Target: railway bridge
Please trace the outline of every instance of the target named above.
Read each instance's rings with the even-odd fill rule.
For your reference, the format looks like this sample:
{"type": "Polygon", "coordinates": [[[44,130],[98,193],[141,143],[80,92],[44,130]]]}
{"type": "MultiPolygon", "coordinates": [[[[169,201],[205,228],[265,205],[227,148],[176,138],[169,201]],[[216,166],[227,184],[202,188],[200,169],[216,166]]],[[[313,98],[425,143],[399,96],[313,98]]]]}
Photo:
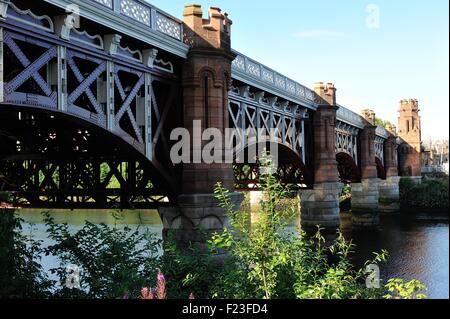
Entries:
{"type": "MultiPolygon", "coordinates": [[[[317,82],[312,90],[231,48],[231,19],[218,8],[210,8],[206,20],[200,5],[185,6],[182,21],[142,0],[0,0],[0,191],[14,192],[19,205],[40,208],[157,208],[167,229],[179,230],[185,240],[198,240],[196,230],[199,226],[211,232],[222,228],[227,221],[213,194],[214,185],[219,182],[229,189],[235,206],[240,206],[243,191],[258,191],[258,156],[240,155],[253,144],[261,144],[257,133],[254,141],[234,149],[232,160],[206,162],[194,156],[209,142],[198,135],[196,126],[223,134],[229,127],[243,136],[262,130],[264,136],[271,134],[270,146],[276,145],[278,157],[277,175],[283,183],[297,186],[301,200],[301,221],[305,229],[319,224],[333,231],[339,226],[339,197],[344,183],[351,184],[353,221],[361,227],[377,225],[379,211],[393,212],[399,209],[399,172],[405,171],[399,164],[404,165],[411,176],[415,176],[415,151],[397,135],[394,126],[386,129],[375,124],[375,113],[370,109],[358,114],[337,103],[336,90],[334,84],[317,82]],[[187,146],[191,154],[181,162],[174,162],[170,152],[176,144],[172,132],[183,127],[193,139],[187,146]]],[[[409,115],[407,132],[419,129],[417,100],[404,100],[399,111],[409,115]]],[[[222,152],[228,147],[222,142],[222,152]]]]}

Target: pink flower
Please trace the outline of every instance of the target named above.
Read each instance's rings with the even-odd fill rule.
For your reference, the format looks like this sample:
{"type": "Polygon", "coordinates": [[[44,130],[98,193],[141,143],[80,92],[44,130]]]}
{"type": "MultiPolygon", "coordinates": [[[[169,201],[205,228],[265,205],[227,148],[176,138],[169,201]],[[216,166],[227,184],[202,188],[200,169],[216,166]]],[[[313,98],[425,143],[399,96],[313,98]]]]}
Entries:
{"type": "MultiPolygon", "coordinates": [[[[122,298],[123,299],[129,299],[129,295],[126,291],[122,298]]],[[[142,291],[141,292],[142,294],[142,291]]]]}
{"type": "Polygon", "coordinates": [[[195,299],[194,295],[195,294],[191,293],[190,292],[189,299],[195,299]]]}
{"type": "Polygon", "coordinates": [[[145,287],[141,289],[141,298],[144,299],[150,299],[148,298],[149,296],[149,289],[145,287]]]}
{"type": "Polygon", "coordinates": [[[165,282],[165,278],[162,272],[160,271],[159,270],[157,277],[158,282],[165,282]]]}
{"type": "Polygon", "coordinates": [[[166,299],[166,283],[165,278],[162,272],[160,271],[159,270],[157,277],[157,287],[156,291],[157,299],[166,299]]]}

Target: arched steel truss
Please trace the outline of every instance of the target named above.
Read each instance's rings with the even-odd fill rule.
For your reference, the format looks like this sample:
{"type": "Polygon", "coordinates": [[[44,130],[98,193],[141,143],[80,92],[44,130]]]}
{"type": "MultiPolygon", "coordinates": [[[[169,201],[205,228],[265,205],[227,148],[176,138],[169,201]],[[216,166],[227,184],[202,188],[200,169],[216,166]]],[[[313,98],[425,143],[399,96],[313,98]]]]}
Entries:
{"type": "MultiPolygon", "coordinates": [[[[64,26],[48,16],[40,16],[29,10],[23,10],[11,3],[8,7],[7,18],[0,26],[0,50],[1,68],[0,110],[33,118],[35,111],[47,112],[52,117],[65,117],[69,123],[77,123],[80,131],[87,131],[87,127],[93,127],[91,134],[101,133],[126,144],[127,154],[123,160],[119,154],[108,157],[96,153],[97,160],[90,154],[96,150],[89,149],[83,154],[70,158],[71,154],[53,154],[70,160],[63,164],[57,156],[48,156],[45,152],[24,154],[24,149],[17,149],[2,160],[3,185],[15,186],[17,190],[26,195],[28,202],[34,197],[36,206],[41,206],[42,198],[36,195],[38,191],[44,192],[48,203],[73,201],[75,194],[85,206],[106,206],[113,206],[117,200],[111,197],[119,196],[123,206],[136,206],[138,196],[144,204],[152,200],[149,196],[155,195],[155,202],[159,202],[162,197],[174,196],[178,188],[176,169],[171,163],[169,156],[171,144],[168,137],[171,129],[181,124],[181,116],[167,116],[180,103],[179,80],[176,61],[167,61],[170,55],[155,49],[144,49],[135,43],[122,41],[119,34],[90,34],[92,28],[64,30],[64,26]],[[101,185],[110,183],[95,177],[102,164],[107,172],[106,178],[118,179],[117,190],[106,190],[101,185]],[[63,172],[70,172],[85,181],[62,183],[63,172]],[[94,184],[99,187],[98,191],[104,191],[106,197],[95,196],[94,184]],[[52,176],[61,174],[61,179],[57,184],[52,176]],[[160,193],[156,194],[149,184],[157,186],[160,193]],[[16,176],[11,176],[12,168],[17,170],[16,176]],[[63,190],[67,196],[61,200],[63,190]],[[121,175],[119,168],[127,171],[121,175]],[[132,162],[128,155],[136,158],[132,162]]],[[[42,141],[36,136],[26,143],[21,140],[24,136],[17,136],[17,144],[39,145],[42,141]]],[[[48,134],[62,135],[62,130],[48,134]]],[[[81,27],[90,25],[82,20],[81,27]]]]}
{"type": "Polygon", "coordinates": [[[385,139],[379,136],[376,136],[375,139],[375,154],[376,156],[384,166],[384,149],[385,139]]]}
{"type": "MultiPolygon", "coordinates": [[[[283,151],[279,151],[278,168],[276,173],[284,184],[290,184],[306,186],[309,181],[304,164],[306,159],[305,138],[305,119],[309,118],[308,110],[298,105],[292,105],[288,100],[282,100],[277,97],[235,81],[229,94],[229,109],[230,127],[235,128],[244,141],[235,151],[236,155],[245,152],[250,143],[258,144],[265,143],[272,138],[272,142],[276,142],[279,148],[283,148],[283,151]],[[253,141],[246,140],[250,136],[256,137],[253,141]],[[264,140],[260,141],[261,135],[264,140]]],[[[259,166],[257,162],[248,162],[246,157],[245,164],[241,161],[234,163],[236,190],[259,189],[259,166]]]]}
{"type": "Polygon", "coordinates": [[[358,135],[360,130],[356,127],[346,123],[337,120],[336,127],[336,153],[344,153],[350,156],[354,161],[357,166],[358,164],[358,135]]]}
{"type": "Polygon", "coordinates": [[[337,159],[338,165],[339,177],[342,183],[357,183],[361,181],[361,175],[360,170],[357,165],[354,159],[348,154],[343,152],[339,152],[336,156],[336,161],[337,159]]]}
{"type": "MultiPolygon", "coordinates": [[[[305,161],[305,137],[304,120],[309,117],[307,109],[296,105],[292,105],[287,101],[279,101],[277,97],[273,96],[266,97],[266,93],[261,91],[254,90],[248,85],[233,86],[229,96],[229,109],[230,127],[235,128],[244,136],[253,135],[258,137],[258,130],[262,130],[265,137],[270,138],[270,130],[274,130],[276,134],[275,137],[281,144],[286,146],[299,155],[302,160],[305,161]]],[[[242,149],[248,146],[244,143],[242,149]]]]}

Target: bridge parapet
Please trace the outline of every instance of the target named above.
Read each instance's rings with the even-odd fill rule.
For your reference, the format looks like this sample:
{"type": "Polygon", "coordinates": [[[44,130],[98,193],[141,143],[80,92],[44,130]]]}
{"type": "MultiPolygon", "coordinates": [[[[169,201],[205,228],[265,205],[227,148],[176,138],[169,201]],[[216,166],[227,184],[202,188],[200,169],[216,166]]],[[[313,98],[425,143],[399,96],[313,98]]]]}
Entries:
{"type": "Polygon", "coordinates": [[[185,58],[190,48],[184,42],[184,33],[183,22],[178,19],[142,0],[43,0],[46,2],[64,9],[68,9],[76,10],[80,16],[121,33],[154,46],[181,57],[185,58]]]}
{"type": "Polygon", "coordinates": [[[117,14],[125,16],[154,30],[165,34],[181,42],[183,38],[183,26],[182,22],[148,3],[140,0],[91,0],[89,1],[98,3],[112,10],[117,14]]]}
{"type": "Polygon", "coordinates": [[[232,52],[236,54],[236,58],[232,63],[232,74],[233,78],[258,88],[264,91],[292,102],[315,110],[317,106],[315,102],[315,95],[314,91],[300,84],[254,60],[236,51],[232,52]]]}
{"type": "Polygon", "coordinates": [[[343,106],[339,104],[338,105],[339,109],[337,111],[337,120],[349,124],[358,128],[363,129],[366,125],[364,118],[360,115],[343,106]]]}
{"type": "Polygon", "coordinates": [[[390,135],[390,134],[385,128],[381,126],[377,126],[376,130],[376,134],[377,136],[382,138],[386,140],[390,135]]]}

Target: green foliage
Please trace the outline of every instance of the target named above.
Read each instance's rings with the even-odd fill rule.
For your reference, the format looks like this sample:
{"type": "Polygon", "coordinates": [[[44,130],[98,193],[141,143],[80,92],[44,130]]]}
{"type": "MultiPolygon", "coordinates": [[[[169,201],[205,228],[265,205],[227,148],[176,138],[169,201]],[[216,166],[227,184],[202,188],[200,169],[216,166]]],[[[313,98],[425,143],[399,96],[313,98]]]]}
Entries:
{"type": "Polygon", "coordinates": [[[12,195],[11,197],[10,193],[6,192],[0,192],[0,203],[3,202],[7,203],[11,203],[12,199],[12,195]]]}
{"type": "Polygon", "coordinates": [[[444,209],[449,209],[449,179],[433,179],[425,180],[421,183],[416,183],[410,178],[402,178],[400,181],[400,196],[401,202],[404,206],[421,208],[444,209]]]}
{"type": "Polygon", "coordinates": [[[342,198],[340,199],[345,199],[349,197],[351,197],[351,185],[349,184],[345,184],[342,191],[340,197],[342,198]]]}
{"type": "MultiPolygon", "coordinates": [[[[290,220],[298,214],[298,202],[290,200],[295,192],[281,184],[274,175],[270,159],[266,157],[262,161],[261,187],[264,193],[257,222],[251,224],[249,212],[236,211],[230,197],[230,192],[218,184],[215,193],[221,207],[225,209],[229,218],[229,227],[222,232],[214,234],[208,241],[208,249],[191,247],[182,249],[176,246],[173,240],[167,239],[164,246],[164,255],[160,256],[158,250],[163,244],[149,234],[118,227],[116,223],[112,228],[103,224],[97,225],[87,222],[81,230],[71,233],[67,224],[57,224],[48,213],[44,213],[48,234],[55,244],[44,249],[29,236],[21,235],[19,219],[7,214],[0,215],[0,266],[6,270],[0,274],[0,297],[105,298],[120,298],[125,295],[129,298],[155,299],[153,289],[144,287],[155,287],[154,278],[160,278],[159,269],[164,275],[164,297],[185,299],[192,294],[197,298],[251,299],[256,298],[346,299],[361,298],[426,298],[422,291],[426,288],[416,280],[406,283],[400,279],[391,279],[384,288],[368,288],[365,283],[371,273],[366,266],[380,264],[386,260],[387,252],[383,251],[378,254],[361,269],[355,269],[350,261],[354,246],[351,242],[347,242],[339,232],[335,242],[327,243],[319,228],[314,236],[308,236],[302,231],[290,232],[287,227],[290,220]],[[61,265],[51,271],[59,277],[59,284],[48,280],[39,264],[39,257],[44,253],[58,256],[61,265]],[[65,284],[68,274],[65,268],[73,264],[80,268],[80,289],[69,289],[65,284]]],[[[401,181],[402,192],[410,192],[418,186],[405,179],[401,181]]],[[[124,218],[118,210],[112,215],[117,219],[124,218]]],[[[342,194],[348,193],[348,187],[342,194]]]]}
{"type": "Polygon", "coordinates": [[[386,299],[425,299],[428,297],[422,292],[426,292],[426,288],[421,282],[417,280],[413,280],[405,283],[403,279],[389,279],[386,286],[388,293],[383,297],[386,299]]]}
{"type": "Polygon", "coordinates": [[[386,120],[380,119],[381,118],[376,118],[375,120],[375,124],[378,126],[380,126],[386,129],[388,126],[392,126],[392,123],[386,120]]]}
{"type": "Polygon", "coordinates": [[[41,243],[32,239],[32,226],[28,236],[22,235],[21,219],[14,215],[14,211],[10,210],[0,210],[0,298],[42,298],[50,296],[50,289],[53,284],[47,277],[44,272],[40,263],[41,256],[43,255],[43,250],[41,243]]]}
{"type": "Polygon", "coordinates": [[[161,260],[161,270],[164,274],[168,282],[167,291],[167,295],[173,299],[186,299],[192,293],[198,299],[208,298],[211,285],[213,281],[218,275],[220,269],[215,261],[209,253],[201,250],[192,246],[186,249],[182,249],[176,246],[173,241],[169,239],[164,245],[164,254],[161,260]]]}
{"type": "Polygon", "coordinates": [[[115,226],[111,228],[104,224],[96,225],[86,222],[83,228],[74,234],[69,233],[68,224],[56,224],[53,219],[48,213],[44,213],[49,237],[57,243],[47,248],[46,253],[60,257],[61,266],[51,271],[59,276],[62,285],[55,293],[55,297],[72,298],[118,298],[126,294],[131,298],[138,298],[142,287],[151,286],[148,279],[156,277],[158,262],[158,249],[160,242],[154,239],[150,233],[141,234],[138,230],[134,231],[127,227],[121,230],[115,226]],[[69,289],[64,284],[68,275],[65,268],[69,265],[77,265],[80,269],[80,279],[81,289],[69,289]]]}
{"type": "Polygon", "coordinates": [[[351,209],[351,199],[352,195],[351,190],[351,185],[349,184],[345,184],[342,191],[340,195],[340,210],[343,212],[352,210],[351,209]]]}
{"type": "MultiPolygon", "coordinates": [[[[248,215],[234,210],[226,190],[219,184],[216,188],[215,193],[223,208],[227,210],[231,227],[216,235],[209,241],[212,251],[223,250],[228,251],[229,257],[224,264],[223,271],[215,281],[216,285],[212,290],[212,297],[217,298],[339,298],[379,298],[382,294],[381,289],[368,289],[363,285],[368,274],[365,269],[354,270],[348,258],[354,246],[347,242],[341,234],[331,246],[325,244],[325,240],[320,231],[312,238],[300,231],[300,235],[286,231],[287,222],[297,211],[297,207],[291,207],[284,210],[279,209],[281,201],[290,195],[290,191],[280,184],[271,172],[271,161],[266,158],[262,163],[264,171],[261,181],[264,197],[261,202],[260,219],[248,229],[248,215]]],[[[385,253],[376,256],[370,263],[377,263],[384,260],[385,253]]]]}

